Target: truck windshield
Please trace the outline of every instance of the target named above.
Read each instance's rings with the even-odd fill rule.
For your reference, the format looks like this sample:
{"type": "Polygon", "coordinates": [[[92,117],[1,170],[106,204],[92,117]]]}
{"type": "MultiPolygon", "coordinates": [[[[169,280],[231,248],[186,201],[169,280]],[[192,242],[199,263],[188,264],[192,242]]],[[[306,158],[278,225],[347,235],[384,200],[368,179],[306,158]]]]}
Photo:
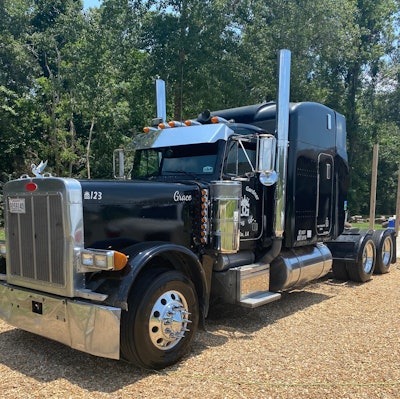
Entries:
{"type": "Polygon", "coordinates": [[[146,178],[162,176],[171,176],[175,175],[180,176],[188,176],[193,177],[209,175],[213,175],[215,171],[218,148],[218,143],[203,143],[205,144],[188,145],[137,150],[135,154],[132,172],[132,178],[146,178]]]}

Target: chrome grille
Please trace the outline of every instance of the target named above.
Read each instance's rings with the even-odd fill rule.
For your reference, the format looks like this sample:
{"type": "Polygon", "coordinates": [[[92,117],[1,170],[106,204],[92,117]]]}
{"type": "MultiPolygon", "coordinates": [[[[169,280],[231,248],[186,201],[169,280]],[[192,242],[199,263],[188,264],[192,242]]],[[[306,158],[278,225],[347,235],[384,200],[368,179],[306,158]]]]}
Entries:
{"type": "Polygon", "coordinates": [[[25,213],[13,213],[7,212],[8,239],[8,246],[11,276],[17,276],[21,278],[34,280],[39,283],[47,283],[62,287],[66,286],[66,276],[64,268],[64,229],[62,197],[60,193],[42,194],[21,197],[25,199],[25,213]]]}

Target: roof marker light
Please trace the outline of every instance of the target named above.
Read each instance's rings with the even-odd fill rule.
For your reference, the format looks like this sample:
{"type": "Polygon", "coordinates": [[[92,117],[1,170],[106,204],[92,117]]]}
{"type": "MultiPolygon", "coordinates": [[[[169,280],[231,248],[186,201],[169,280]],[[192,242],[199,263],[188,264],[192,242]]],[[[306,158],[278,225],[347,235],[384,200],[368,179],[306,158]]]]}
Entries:
{"type": "Polygon", "coordinates": [[[154,127],[151,127],[147,126],[143,128],[144,133],[148,133],[154,131],[158,131],[158,129],[154,127]]]}
{"type": "Polygon", "coordinates": [[[187,120],[183,123],[187,126],[192,126],[201,125],[201,123],[195,120],[187,120]]]}
{"type": "Polygon", "coordinates": [[[171,121],[169,123],[168,121],[168,125],[172,128],[173,127],[181,127],[185,125],[181,122],[177,121],[171,121]]]}
{"type": "Polygon", "coordinates": [[[159,129],[166,129],[171,127],[169,125],[164,123],[160,123],[158,126],[159,129]]]}
{"type": "Polygon", "coordinates": [[[213,116],[211,119],[211,122],[215,124],[216,123],[229,123],[229,121],[221,117],[217,116],[213,116]]]}

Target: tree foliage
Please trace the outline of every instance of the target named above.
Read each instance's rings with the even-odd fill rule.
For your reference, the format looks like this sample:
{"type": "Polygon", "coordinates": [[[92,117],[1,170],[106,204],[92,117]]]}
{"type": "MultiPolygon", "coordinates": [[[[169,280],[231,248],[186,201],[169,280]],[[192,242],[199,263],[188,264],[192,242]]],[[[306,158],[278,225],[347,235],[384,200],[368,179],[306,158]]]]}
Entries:
{"type": "Polygon", "coordinates": [[[215,110],[271,100],[276,98],[276,54],[278,49],[287,48],[292,51],[291,101],[319,101],[341,112],[347,119],[349,160],[351,168],[350,207],[352,212],[367,213],[369,205],[369,185],[373,143],[380,143],[378,213],[394,213],[399,153],[400,57],[398,43],[399,2],[395,0],[327,0],[323,2],[306,0],[104,0],[99,8],[84,10],[82,0],[0,0],[0,126],[2,137],[0,144],[0,161],[3,181],[26,172],[31,163],[48,158],[52,174],[79,177],[111,177],[112,150],[129,141],[155,113],[154,81],[159,76],[167,82],[167,116],[172,119],[183,119],[194,116],[206,108],[215,110]]]}

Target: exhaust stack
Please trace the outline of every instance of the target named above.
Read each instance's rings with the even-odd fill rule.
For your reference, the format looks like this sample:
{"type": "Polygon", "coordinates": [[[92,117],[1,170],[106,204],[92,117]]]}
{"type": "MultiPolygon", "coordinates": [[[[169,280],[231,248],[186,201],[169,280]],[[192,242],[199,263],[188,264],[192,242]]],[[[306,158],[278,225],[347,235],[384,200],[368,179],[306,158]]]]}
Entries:
{"type": "Polygon", "coordinates": [[[161,79],[156,79],[156,97],[157,113],[157,117],[158,119],[162,119],[162,122],[166,122],[166,94],[165,81],[161,79]]]}
{"type": "Polygon", "coordinates": [[[276,207],[275,230],[276,238],[282,238],[284,233],[285,223],[286,193],[287,169],[288,148],[289,118],[290,77],[290,71],[291,55],[290,50],[279,50],[278,57],[278,92],[276,116],[277,155],[276,164],[276,170],[278,177],[276,192],[276,207]]]}

